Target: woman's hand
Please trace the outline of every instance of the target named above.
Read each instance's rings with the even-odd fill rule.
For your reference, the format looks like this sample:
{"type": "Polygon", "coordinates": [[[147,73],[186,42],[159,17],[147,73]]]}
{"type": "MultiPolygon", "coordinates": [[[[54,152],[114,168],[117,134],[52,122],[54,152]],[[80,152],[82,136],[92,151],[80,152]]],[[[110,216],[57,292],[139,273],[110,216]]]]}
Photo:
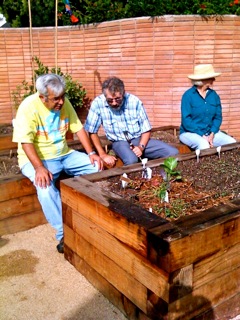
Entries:
{"type": "Polygon", "coordinates": [[[203,138],[208,141],[210,149],[211,147],[212,149],[213,145],[214,133],[212,132],[211,134],[207,136],[205,135],[203,135],[203,138]]]}

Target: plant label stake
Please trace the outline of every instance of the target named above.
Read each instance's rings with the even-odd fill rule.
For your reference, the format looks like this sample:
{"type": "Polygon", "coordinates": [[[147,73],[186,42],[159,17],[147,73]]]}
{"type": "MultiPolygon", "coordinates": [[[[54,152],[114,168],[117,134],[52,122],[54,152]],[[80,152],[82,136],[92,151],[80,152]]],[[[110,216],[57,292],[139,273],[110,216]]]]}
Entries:
{"type": "Polygon", "coordinates": [[[168,203],[169,203],[169,195],[167,190],[166,189],[165,194],[164,201],[168,203]]]}
{"type": "Polygon", "coordinates": [[[220,158],[221,146],[219,146],[216,148],[218,154],[219,160],[220,158]]]}
{"type": "Polygon", "coordinates": [[[124,174],[120,177],[121,182],[121,186],[125,191],[126,186],[127,188],[128,183],[130,180],[127,175],[126,173],[122,173],[124,174]]]}
{"type": "Polygon", "coordinates": [[[152,170],[150,168],[146,167],[146,164],[148,160],[148,158],[145,158],[141,160],[143,167],[142,178],[149,179],[151,179],[152,175],[152,170]]]}
{"type": "Polygon", "coordinates": [[[198,149],[194,152],[196,152],[197,160],[197,164],[199,161],[200,149],[198,149]]]}

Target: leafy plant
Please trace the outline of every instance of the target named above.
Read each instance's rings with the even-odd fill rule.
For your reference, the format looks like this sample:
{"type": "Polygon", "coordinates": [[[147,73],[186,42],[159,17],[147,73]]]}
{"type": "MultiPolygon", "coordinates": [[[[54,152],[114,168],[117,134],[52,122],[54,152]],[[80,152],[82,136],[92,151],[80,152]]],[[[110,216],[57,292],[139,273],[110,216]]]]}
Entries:
{"type": "MultiPolygon", "coordinates": [[[[220,20],[220,16],[229,14],[234,15],[240,15],[240,0],[183,0],[185,1],[174,0],[170,1],[166,0],[121,0],[117,1],[105,0],[70,0],[71,11],[78,19],[80,24],[99,23],[105,21],[127,18],[146,16],[150,15],[153,19],[163,15],[191,15],[196,14],[200,15],[207,20],[209,16],[220,20]]],[[[4,0],[0,10],[4,15],[12,27],[29,27],[29,21],[28,4],[27,0],[4,0]]],[[[36,0],[31,2],[32,24],[33,27],[55,26],[55,0],[36,0]]],[[[64,1],[59,1],[58,6],[58,25],[69,25],[73,24],[65,8],[64,1]]]]}
{"type": "Polygon", "coordinates": [[[178,162],[176,158],[172,157],[168,157],[170,158],[165,159],[163,164],[160,165],[163,169],[165,171],[166,175],[164,179],[165,181],[170,182],[170,180],[174,179],[175,180],[180,180],[182,179],[180,171],[175,170],[177,167],[178,162]]]}
{"type": "Polygon", "coordinates": [[[167,218],[174,219],[181,217],[179,216],[184,216],[186,213],[188,205],[181,199],[177,199],[171,202],[173,203],[170,204],[165,204],[164,209],[163,207],[155,206],[153,208],[155,213],[159,214],[160,216],[164,210],[164,214],[167,218]]]}
{"type": "Polygon", "coordinates": [[[164,202],[168,204],[164,208],[165,212],[165,216],[171,218],[175,218],[181,215],[183,211],[184,207],[184,205],[180,199],[179,200],[181,201],[174,201],[170,203],[169,204],[168,193],[170,190],[172,181],[180,180],[182,179],[180,171],[176,170],[175,170],[177,166],[177,159],[173,157],[168,157],[170,158],[165,159],[163,164],[159,165],[162,167],[163,171],[160,172],[162,176],[164,181],[155,191],[155,195],[160,198],[161,202],[164,202]]]}
{"type": "MultiPolygon", "coordinates": [[[[65,79],[66,87],[65,92],[68,98],[75,109],[82,108],[84,105],[86,98],[86,90],[82,87],[81,83],[76,80],[73,80],[70,74],[66,73],[65,75],[60,68],[52,68],[49,71],[49,67],[43,65],[39,58],[35,56],[34,61],[37,65],[38,68],[34,70],[34,77],[33,81],[35,82],[37,77],[44,74],[53,73],[57,73],[65,79]]],[[[22,101],[28,96],[34,93],[34,83],[29,84],[26,80],[23,80],[21,84],[17,86],[15,90],[11,92],[15,110],[17,109],[22,101]]]]}

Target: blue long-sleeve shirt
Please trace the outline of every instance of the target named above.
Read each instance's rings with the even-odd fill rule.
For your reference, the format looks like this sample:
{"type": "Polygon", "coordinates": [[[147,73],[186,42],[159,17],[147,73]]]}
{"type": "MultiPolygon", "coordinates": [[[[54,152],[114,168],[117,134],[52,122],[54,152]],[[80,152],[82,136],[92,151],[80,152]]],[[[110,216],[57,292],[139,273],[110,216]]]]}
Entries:
{"type": "Polygon", "coordinates": [[[195,85],[184,93],[182,97],[181,106],[181,119],[180,134],[186,132],[190,132],[198,134],[202,136],[210,134],[211,132],[216,133],[219,131],[222,121],[222,108],[220,98],[218,94],[213,90],[209,88],[206,95],[205,99],[200,95],[195,85]]]}

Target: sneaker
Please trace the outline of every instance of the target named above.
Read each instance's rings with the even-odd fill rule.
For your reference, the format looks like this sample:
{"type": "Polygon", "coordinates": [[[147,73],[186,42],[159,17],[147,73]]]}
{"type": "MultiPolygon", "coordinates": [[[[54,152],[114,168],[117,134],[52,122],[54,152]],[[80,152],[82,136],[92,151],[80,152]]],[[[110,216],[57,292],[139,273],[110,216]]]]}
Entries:
{"type": "Polygon", "coordinates": [[[56,247],[59,253],[64,253],[64,238],[62,238],[59,243],[56,247]]]}

